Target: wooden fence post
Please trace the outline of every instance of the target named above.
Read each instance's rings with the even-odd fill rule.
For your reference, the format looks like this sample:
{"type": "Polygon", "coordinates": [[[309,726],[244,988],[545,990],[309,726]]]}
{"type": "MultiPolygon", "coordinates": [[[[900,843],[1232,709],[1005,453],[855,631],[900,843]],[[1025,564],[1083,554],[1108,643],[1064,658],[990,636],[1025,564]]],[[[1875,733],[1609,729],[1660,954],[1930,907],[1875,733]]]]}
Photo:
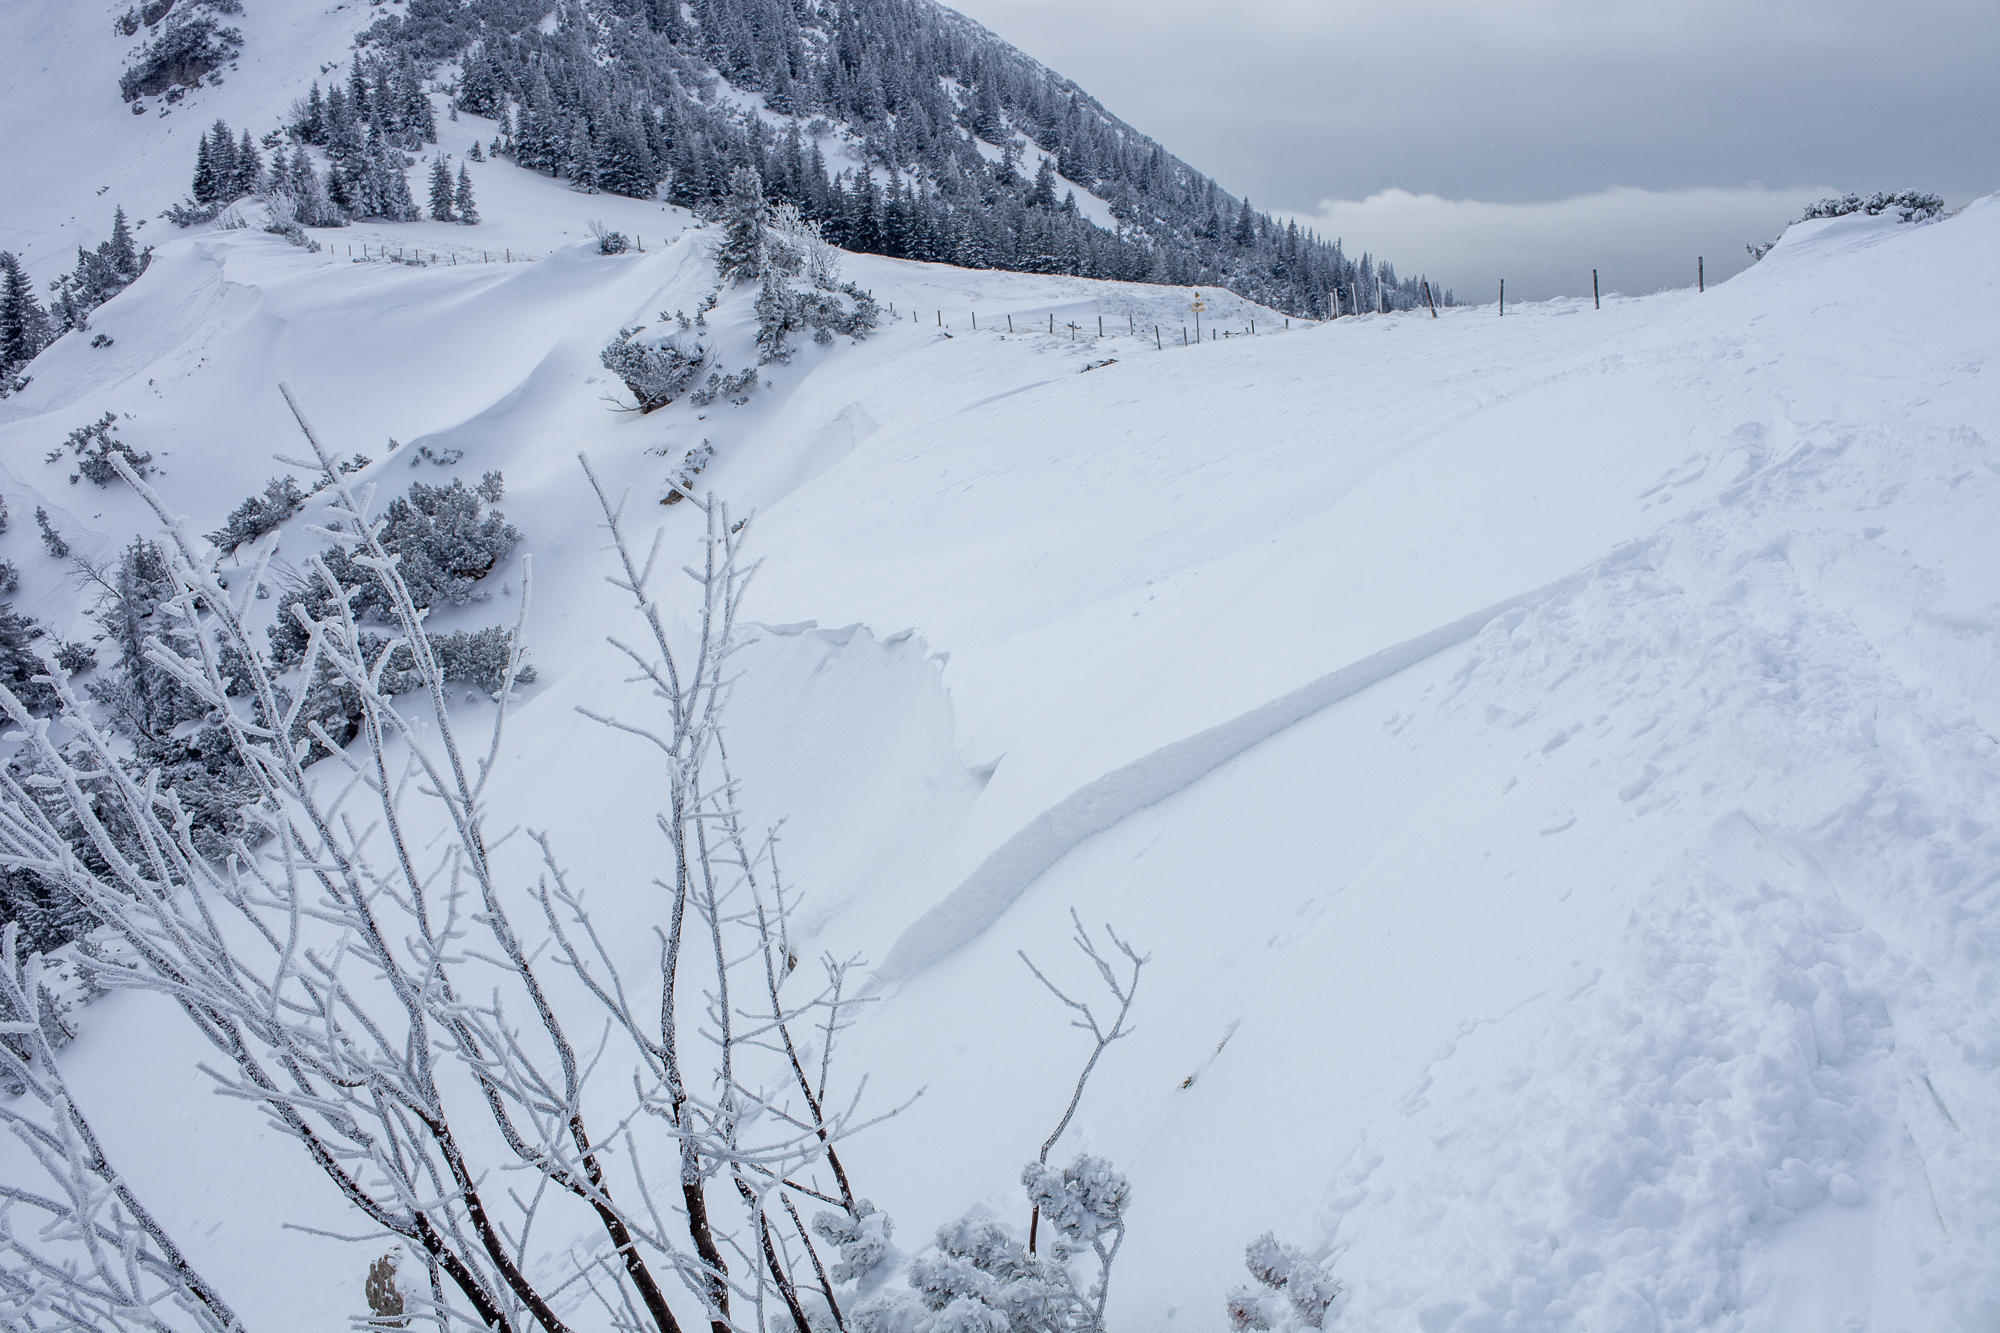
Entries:
{"type": "Polygon", "coordinates": [[[1504,278],[1499,283],[1499,315],[1504,317],[1504,278]]]}
{"type": "Polygon", "coordinates": [[[1702,257],[1698,256],[1698,292],[1705,292],[1705,285],[1704,262],[1702,257]]]}
{"type": "Polygon", "coordinates": [[[1593,267],[1593,300],[1595,309],[1601,310],[1601,302],[1599,291],[1598,271],[1593,267]]]}

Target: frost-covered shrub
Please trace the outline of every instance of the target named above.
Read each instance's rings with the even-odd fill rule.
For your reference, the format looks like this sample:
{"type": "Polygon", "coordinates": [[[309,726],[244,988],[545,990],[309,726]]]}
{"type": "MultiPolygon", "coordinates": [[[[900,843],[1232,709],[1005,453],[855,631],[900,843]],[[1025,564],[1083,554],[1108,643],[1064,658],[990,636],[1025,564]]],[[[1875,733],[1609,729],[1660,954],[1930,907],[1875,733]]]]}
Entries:
{"type": "Polygon", "coordinates": [[[1225,1303],[1230,1327],[1238,1333],[1253,1329],[1290,1333],[1323,1327],[1325,1315],[1344,1288],[1330,1273],[1325,1263],[1314,1260],[1292,1247],[1277,1241],[1269,1231],[1246,1245],[1245,1264],[1261,1287],[1242,1286],[1229,1293],[1225,1303]]]}
{"type": "Polygon", "coordinates": [[[603,228],[600,224],[592,222],[591,229],[598,242],[598,254],[607,256],[626,253],[630,245],[628,238],[620,232],[603,228]]]}
{"type": "Polygon", "coordinates": [[[164,746],[181,723],[202,719],[209,710],[178,676],[157,663],[150,654],[150,640],[189,657],[197,654],[179,619],[161,609],[176,591],[164,551],[155,542],[137,538],[121,552],[117,568],[107,580],[111,592],[97,617],[118,654],[111,674],[91,685],[88,693],[102,707],[111,726],[145,752],[150,746],[164,746]]]}
{"type": "MultiPolygon", "coordinates": [[[[417,607],[460,605],[479,599],[478,582],[512,551],[522,534],[483,502],[481,493],[456,478],[447,487],[414,483],[407,495],[392,501],[384,511],[380,536],[383,547],[398,557],[398,570],[417,607]]],[[[301,605],[317,620],[332,610],[324,584],[316,577],[301,580],[282,595],[276,623],[269,630],[275,663],[283,668],[301,659],[309,637],[293,606],[301,605]]],[[[343,547],[335,546],[321,557],[341,586],[354,589],[350,602],[357,619],[393,619],[388,591],[374,572],[359,565],[343,547]]],[[[499,474],[490,474],[481,487],[497,492],[499,474]]]]}
{"type": "Polygon", "coordinates": [[[1030,1162],[1021,1173],[1031,1203],[1048,1219],[1054,1237],[1044,1253],[1031,1253],[1010,1228],[994,1220],[965,1218],[938,1228],[935,1248],[909,1265],[909,1291],[885,1291],[856,1308],[855,1325],[868,1333],[960,1333],[964,1330],[992,1330],[996,1333],[1101,1333],[1109,1271],[1123,1233],[1122,1213],[1130,1193],[1128,1181],[1104,1159],[1081,1155],[1065,1168],[1030,1162]],[[1096,1253],[1098,1277],[1086,1293],[1076,1290],[1070,1260],[1087,1250],[1096,1253]]]}
{"type": "Polygon", "coordinates": [[[270,479],[262,495],[247,498],[232,511],[221,528],[206,535],[219,550],[228,551],[274,530],[304,507],[306,496],[291,476],[270,479]]]}
{"type": "Polygon", "coordinates": [[[72,431],[66,438],[65,445],[78,459],[78,471],[69,477],[72,484],[85,478],[102,487],[119,476],[110,460],[115,455],[121,456],[138,476],[146,476],[150,470],[151,454],[138,452],[116,438],[114,424],[118,418],[116,413],[108,411],[98,421],[72,431]]]}
{"type": "Polygon", "coordinates": [[[688,387],[705,362],[707,353],[698,336],[684,329],[648,345],[637,340],[644,326],[621,329],[618,337],[601,351],[600,360],[604,367],[619,376],[638,401],[642,413],[649,413],[670,403],[688,387]]]}
{"type": "Polygon", "coordinates": [[[1800,220],[1840,217],[1860,212],[1876,217],[1887,211],[1897,212],[1899,222],[1929,221],[1943,212],[1944,202],[1940,196],[1926,192],[1907,190],[1900,192],[1877,192],[1865,198],[1855,193],[1824,199],[1806,209],[1800,220]]]}
{"type": "MultiPolygon", "coordinates": [[[[444,683],[464,683],[489,696],[498,694],[504,686],[513,645],[512,631],[498,625],[481,630],[426,635],[444,683]]],[[[358,735],[364,709],[358,692],[345,677],[321,662],[306,687],[306,696],[291,741],[311,741],[313,758],[322,757],[328,751],[314,735],[315,724],[336,744],[344,747],[358,735]]],[[[364,633],[359,637],[364,657],[372,664],[381,664],[380,689],[386,695],[401,695],[423,687],[408,645],[377,634],[364,633]],[[390,653],[387,663],[380,662],[383,652],[390,653]]],[[[514,677],[516,685],[533,684],[538,673],[525,663],[514,677]]]]}
{"type": "Polygon", "coordinates": [[[1088,1309],[1073,1288],[1066,1264],[1051,1256],[1034,1256],[1002,1224],[989,1220],[962,1219],[937,1229],[936,1249],[910,1264],[909,1291],[885,1291],[854,1309],[854,1324],[866,1333],[1048,1333],[1089,1328],[1088,1309]]]}
{"type": "Polygon", "coordinates": [[[1059,1170],[1042,1163],[1029,1163],[1021,1176],[1030,1201],[1063,1238],[1085,1243],[1122,1224],[1122,1210],[1130,1195],[1129,1182],[1106,1159],[1085,1155],[1059,1170]]]}
{"type": "Polygon", "coordinates": [[[748,400],[749,393],[756,387],[759,373],[757,367],[747,367],[734,375],[724,376],[718,371],[712,371],[704,385],[689,395],[689,402],[696,406],[707,406],[720,398],[739,406],[748,400]]]}
{"type": "MultiPolygon", "coordinates": [[[[861,339],[878,325],[879,311],[870,294],[852,283],[839,284],[839,253],[822,239],[818,224],[803,218],[794,205],[786,204],[767,210],[757,237],[762,250],[755,267],[763,282],[755,308],[759,319],[760,364],[788,362],[792,353],[788,335],[802,328],[813,328],[816,343],[829,343],[839,334],[861,339]]],[[[743,271],[741,265],[735,270],[723,267],[724,276],[743,271]]]]}
{"type": "Polygon", "coordinates": [[[893,1220],[874,1206],[871,1201],[864,1199],[856,1203],[855,1216],[824,1210],[813,1217],[812,1230],[836,1249],[841,1257],[831,1268],[831,1278],[836,1283],[859,1282],[878,1267],[889,1252],[889,1240],[893,1233],[893,1220]]]}

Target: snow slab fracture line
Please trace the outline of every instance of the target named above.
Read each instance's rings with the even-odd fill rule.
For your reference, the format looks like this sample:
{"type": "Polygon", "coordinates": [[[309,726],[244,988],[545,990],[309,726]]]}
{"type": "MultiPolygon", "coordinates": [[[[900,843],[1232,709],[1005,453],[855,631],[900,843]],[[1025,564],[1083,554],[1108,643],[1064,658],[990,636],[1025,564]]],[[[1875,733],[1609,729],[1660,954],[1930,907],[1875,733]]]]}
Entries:
{"type": "Polygon", "coordinates": [[[1222,723],[1162,747],[1089,782],[1035,817],[992,853],[967,878],[902,932],[874,974],[877,984],[903,983],[984,933],[1037,880],[1080,843],[1190,785],[1218,767],[1315,714],[1472,637],[1507,612],[1580,588],[1600,571],[1652,544],[1642,541],[1629,544],[1585,569],[1384,649],[1222,723]]]}

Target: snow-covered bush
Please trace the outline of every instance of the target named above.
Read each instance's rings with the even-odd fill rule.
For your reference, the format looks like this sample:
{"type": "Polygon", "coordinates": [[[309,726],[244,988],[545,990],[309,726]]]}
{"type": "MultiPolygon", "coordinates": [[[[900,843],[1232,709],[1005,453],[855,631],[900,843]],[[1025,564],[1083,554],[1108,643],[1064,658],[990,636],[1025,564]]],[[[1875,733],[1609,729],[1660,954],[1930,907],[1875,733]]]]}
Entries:
{"type": "MultiPolygon", "coordinates": [[[[414,483],[406,496],[392,500],[383,512],[379,539],[383,547],[398,558],[398,574],[417,608],[462,605],[480,598],[478,582],[511,552],[522,536],[500,513],[484,504],[481,493],[455,478],[447,487],[414,483]]],[[[275,662],[282,668],[301,659],[309,637],[294,608],[302,606],[313,619],[321,619],[332,607],[323,580],[301,579],[281,597],[277,622],[268,629],[275,662]]],[[[377,572],[357,564],[346,547],[336,546],[321,557],[329,574],[343,587],[355,589],[348,601],[357,620],[393,618],[391,588],[377,572]]]]}
{"type": "Polygon", "coordinates": [[[152,455],[138,452],[117,439],[115,432],[116,412],[107,411],[98,421],[70,432],[64,444],[78,459],[78,470],[69,477],[72,484],[86,478],[100,486],[107,485],[119,475],[109,460],[113,454],[120,455],[135,472],[142,476],[151,471],[152,455]]]}
{"type": "Polygon", "coordinates": [[[282,478],[271,478],[262,495],[246,498],[229,515],[222,528],[208,534],[206,538],[222,551],[229,551],[275,529],[305,506],[306,496],[290,475],[282,478]]]}
{"type": "Polygon", "coordinates": [[[1074,1290],[1067,1265],[1056,1257],[1031,1255],[1021,1241],[999,1222],[966,1218],[938,1227],[934,1248],[909,1265],[909,1290],[883,1291],[855,1308],[852,1323],[863,1333],[1062,1333],[1093,1328],[1088,1307],[1074,1290]]]}
{"type": "Polygon", "coordinates": [[[1901,192],[1877,192],[1865,198],[1855,193],[1824,199],[1806,209],[1800,220],[1839,217],[1860,212],[1875,217],[1889,210],[1897,213],[1899,222],[1926,221],[1936,218],[1943,210],[1944,202],[1940,195],[1907,189],[1901,192]]]}
{"type": "Polygon", "coordinates": [[[732,375],[723,375],[718,371],[712,371],[704,385],[688,395],[690,403],[696,406],[708,406],[719,398],[739,406],[748,399],[749,393],[755,389],[759,376],[758,367],[750,366],[732,375]]]}
{"type": "Polygon", "coordinates": [[[630,243],[627,237],[621,232],[605,228],[601,222],[593,220],[588,223],[588,228],[598,243],[598,254],[607,256],[625,253],[629,249],[630,243]]]}
{"type": "Polygon", "coordinates": [[[813,1231],[837,1250],[840,1259],[831,1266],[830,1279],[837,1284],[862,1283],[880,1266],[889,1253],[889,1242],[894,1230],[893,1219],[875,1207],[870,1200],[860,1199],[852,1212],[821,1211],[813,1218],[813,1231]]]}
{"type": "Polygon", "coordinates": [[[1245,1264],[1261,1287],[1242,1286],[1232,1291],[1226,1299],[1226,1312],[1231,1328],[1238,1333],[1253,1329],[1289,1333],[1322,1328],[1327,1312],[1344,1288],[1333,1278],[1325,1262],[1315,1261],[1293,1247],[1277,1241],[1269,1231],[1246,1245],[1245,1264]]]}
{"type": "Polygon", "coordinates": [[[707,353],[698,335],[685,328],[646,343],[637,339],[644,326],[621,329],[618,337],[600,351],[601,364],[620,378],[638,401],[641,413],[649,413],[670,403],[687,388],[706,361],[707,353]]]}
{"type": "Polygon", "coordinates": [[[805,219],[794,205],[786,204],[764,210],[754,231],[745,225],[740,244],[759,246],[755,264],[726,266],[734,240],[717,255],[725,279],[754,268],[762,281],[756,305],[760,364],[788,362],[792,354],[788,335],[805,327],[815,330],[815,342],[828,343],[841,334],[861,340],[879,323],[879,310],[871,296],[853,283],[839,284],[839,252],[822,240],[818,223],[805,219]]]}
{"type": "Polygon", "coordinates": [[[1051,1223],[1056,1239],[1045,1254],[1034,1253],[1008,1226],[991,1219],[962,1218],[937,1229],[934,1250],[919,1256],[908,1268],[909,1291],[883,1291],[855,1309],[855,1324],[866,1333],[957,1333],[972,1329],[1000,1333],[1098,1333],[1102,1328],[1110,1267],[1124,1232],[1123,1209],[1130,1192],[1126,1179],[1102,1158],[1082,1156],[1060,1170],[1031,1161],[1021,1174],[1029,1199],[1051,1223]],[[1088,1248],[1097,1255],[1097,1276],[1087,1293],[1076,1288],[1071,1260],[1088,1248]]]}
{"type": "Polygon", "coordinates": [[[1059,1235],[1077,1243],[1087,1243],[1123,1226],[1123,1208],[1131,1192],[1126,1178],[1103,1158],[1081,1155],[1068,1166],[1059,1170],[1042,1163],[1030,1163],[1023,1169],[1022,1182],[1032,1205],[1049,1221],[1059,1235]]]}

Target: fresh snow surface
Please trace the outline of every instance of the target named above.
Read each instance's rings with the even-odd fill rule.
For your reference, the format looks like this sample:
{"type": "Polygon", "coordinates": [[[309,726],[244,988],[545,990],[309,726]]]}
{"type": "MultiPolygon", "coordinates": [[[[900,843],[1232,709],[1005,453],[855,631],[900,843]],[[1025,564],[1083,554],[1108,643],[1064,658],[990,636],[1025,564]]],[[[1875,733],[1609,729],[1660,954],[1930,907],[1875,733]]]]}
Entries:
{"type": "MultiPolygon", "coordinates": [[[[845,1048],[879,1106],[927,1090],[896,1123],[850,1144],[849,1168],[911,1249],[968,1208],[1024,1222],[1017,1174],[1060,1113],[1082,1052],[1017,948],[1065,983],[1088,980],[1066,942],[1069,908],[1149,951],[1133,1037],[1108,1052],[1057,1157],[1088,1146],[1130,1172],[1134,1198],[1110,1307],[1116,1331],[1220,1329],[1245,1242],[1266,1229],[1333,1262],[1347,1288],[1327,1326],[1371,1330],[1986,1330],[2000,1324],[2000,655],[2000,390],[2000,198],[1920,228],[1860,217],[1797,226],[1766,260],[1713,292],[1348,319],[1307,329],[1213,292],[1203,326],[1258,335],[1179,347],[1188,292],[847,257],[847,274],[896,311],[864,344],[806,345],[743,405],[633,413],[596,353],[619,328],[701,305],[716,233],[657,206],[582,197],[502,163],[476,177],[488,226],[329,230],[316,256],[254,229],[168,237],[144,278],[92,316],[111,347],[65,337],[0,408],[0,480],[14,520],[0,548],[24,573],[17,604],[69,636],[89,633],[87,589],[41,551],[30,515],[40,503],[80,552],[105,558],[149,524],[126,488],[72,484],[46,451],[107,409],[161,467],[158,486],[204,532],[301,448],[274,383],[288,378],[334,448],[370,454],[379,491],[500,468],[534,568],[529,634],[540,675],[512,720],[491,823],[546,828],[611,935],[643,942],[658,916],[657,774],[645,752],[578,720],[572,706],[643,708],[605,634],[631,632],[575,456],[581,450],[690,556],[694,506],[655,507],[671,468],[706,439],[717,455],[700,479],[754,520],[758,635],[730,715],[731,754],[757,820],[785,817],[786,878],[808,891],[801,953],[867,954],[876,1001],[845,1048]],[[426,252],[514,235],[536,263],[356,264],[336,249],[363,237],[426,252]],[[591,216],[647,237],[647,252],[606,258],[571,240],[591,216]]],[[[194,1070],[199,1044],[164,1004],[122,995],[84,1009],[67,1068],[117,1162],[254,1328],[345,1329],[378,1242],[347,1244],[282,1226],[359,1230],[292,1146],[194,1070]]],[[[751,363],[752,289],[733,290],[710,317],[724,371],[751,363]]],[[[494,600],[437,617],[441,628],[494,623],[523,584],[521,554],[489,578],[494,600]]],[[[281,557],[311,553],[310,512],[285,527],[281,557]]],[[[547,1264],[602,1237],[546,1234],[547,1264]]]]}

